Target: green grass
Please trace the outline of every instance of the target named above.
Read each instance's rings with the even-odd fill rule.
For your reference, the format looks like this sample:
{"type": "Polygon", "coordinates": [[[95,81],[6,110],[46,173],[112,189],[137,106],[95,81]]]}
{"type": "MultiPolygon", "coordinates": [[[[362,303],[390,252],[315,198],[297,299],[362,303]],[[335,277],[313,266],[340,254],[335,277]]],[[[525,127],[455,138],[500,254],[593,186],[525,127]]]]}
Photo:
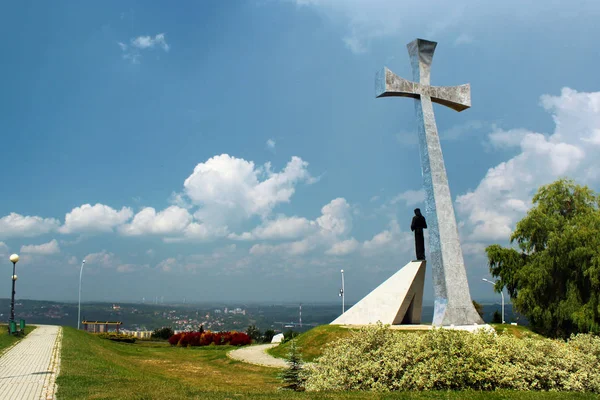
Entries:
{"type": "MultiPolygon", "coordinates": [[[[326,344],[331,343],[339,339],[350,336],[352,329],[350,329],[335,325],[321,325],[301,334],[296,337],[296,344],[300,349],[303,359],[310,362],[321,355],[324,349],[326,344]]],[[[286,358],[289,352],[291,342],[286,342],[270,349],[267,352],[275,357],[282,358],[286,358]]]]}
{"type": "MultiPolygon", "coordinates": [[[[219,399],[392,399],[503,400],[571,399],[576,400],[600,398],[590,394],[497,391],[493,392],[421,392],[399,393],[344,392],[334,393],[298,393],[277,390],[280,383],[277,378],[278,370],[250,365],[232,360],[225,356],[231,347],[178,348],[169,346],[166,342],[138,341],[134,344],[112,342],[72,328],[64,327],[60,375],[57,379],[58,389],[57,397],[62,400],[75,399],[219,399]]],[[[317,327],[312,339],[305,339],[308,344],[343,334],[340,327],[317,327]]]]}
{"type": "Polygon", "coordinates": [[[518,338],[527,337],[538,338],[540,339],[544,337],[532,331],[528,328],[524,326],[516,325],[518,326],[507,324],[489,324],[494,328],[498,334],[508,333],[518,338]]]}
{"type": "Polygon", "coordinates": [[[20,336],[12,335],[8,334],[8,326],[5,324],[0,324],[0,355],[7,349],[20,340],[34,329],[35,329],[35,326],[25,326],[25,335],[18,335],[20,336]]]}

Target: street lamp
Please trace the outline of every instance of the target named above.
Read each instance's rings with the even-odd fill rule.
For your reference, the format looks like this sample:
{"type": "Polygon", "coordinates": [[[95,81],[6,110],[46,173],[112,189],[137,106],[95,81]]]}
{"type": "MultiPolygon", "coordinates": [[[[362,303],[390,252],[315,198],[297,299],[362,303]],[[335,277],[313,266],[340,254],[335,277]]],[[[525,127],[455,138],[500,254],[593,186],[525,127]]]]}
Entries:
{"type": "Polygon", "coordinates": [[[78,331],[80,327],[81,316],[80,318],[81,312],[81,291],[82,273],[85,262],[85,258],[82,262],[80,271],[79,288],[79,292],[78,311],[78,322],[77,327],[78,331]]]}
{"type": "MultiPolygon", "coordinates": [[[[502,291],[500,293],[502,297],[502,322],[504,325],[505,321],[504,306],[504,295],[502,291]]],[[[495,286],[496,282],[493,282],[484,278],[482,278],[482,280],[495,286]]]]}
{"type": "Polygon", "coordinates": [[[342,287],[340,290],[339,296],[342,298],[342,315],[345,311],[345,300],[344,295],[345,297],[344,290],[344,271],[342,268],[341,273],[341,277],[342,287]]]}
{"type": "Polygon", "coordinates": [[[11,311],[10,322],[14,321],[14,309],[15,289],[15,284],[17,279],[16,270],[16,264],[19,260],[19,258],[18,254],[12,254],[9,259],[13,264],[12,285],[11,307],[11,311]]]}

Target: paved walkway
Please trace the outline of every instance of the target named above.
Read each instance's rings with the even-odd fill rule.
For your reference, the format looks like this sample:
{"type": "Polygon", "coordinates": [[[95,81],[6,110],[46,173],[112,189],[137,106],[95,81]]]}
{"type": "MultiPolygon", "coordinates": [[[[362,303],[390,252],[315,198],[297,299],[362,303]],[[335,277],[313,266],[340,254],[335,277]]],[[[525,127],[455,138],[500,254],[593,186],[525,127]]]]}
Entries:
{"type": "Polygon", "coordinates": [[[62,339],[62,330],[59,326],[39,325],[35,329],[0,357],[0,400],[46,400],[55,399],[56,386],[55,379],[59,372],[60,356],[60,350],[62,339]]]}
{"type": "Polygon", "coordinates": [[[226,354],[231,358],[240,361],[263,366],[279,368],[283,368],[287,367],[286,361],[282,359],[274,357],[266,353],[267,349],[277,346],[279,344],[276,343],[272,344],[268,344],[249,346],[231,351],[226,354]]]}

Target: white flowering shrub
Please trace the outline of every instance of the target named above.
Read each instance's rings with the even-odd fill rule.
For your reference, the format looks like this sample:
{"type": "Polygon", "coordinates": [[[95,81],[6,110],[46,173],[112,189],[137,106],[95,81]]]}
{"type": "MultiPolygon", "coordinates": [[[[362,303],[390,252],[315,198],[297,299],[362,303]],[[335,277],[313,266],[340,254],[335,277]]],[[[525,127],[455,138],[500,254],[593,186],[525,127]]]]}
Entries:
{"type": "Polygon", "coordinates": [[[528,390],[552,390],[600,392],[600,338],[584,335],[573,336],[568,342],[527,337],[520,339],[510,335],[498,335],[481,330],[476,333],[444,329],[436,329],[425,332],[397,332],[380,324],[376,326],[364,328],[330,345],[314,363],[304,368],[306,390],[312,391],[331,390],[364,390],[385,391],[408,390],[454,390],[467,389],[484,390],[505,389],[528,390]]]}

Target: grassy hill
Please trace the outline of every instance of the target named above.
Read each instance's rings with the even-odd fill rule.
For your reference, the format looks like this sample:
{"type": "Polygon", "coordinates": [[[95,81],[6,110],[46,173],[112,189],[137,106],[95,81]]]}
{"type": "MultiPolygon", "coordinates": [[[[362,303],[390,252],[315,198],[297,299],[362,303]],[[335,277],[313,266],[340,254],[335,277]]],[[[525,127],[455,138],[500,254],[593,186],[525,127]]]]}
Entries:
{"type": "MultiPolygon", "coordinates": [[[[491,392],[421,392],[399,393],[347,392],[325,393],[300,393],[277,390],[281,383],[277,377],[279,370],[251,365],[229,359],[226,354],[233,347],[223,346],[214,346],[190,348],[171,347],[165,342],[150,342],[138,341],[133,344],[112,342],[81,331],[66,327],[63,332],[63,339],[60,375],[57,379],[58,389],[57,397],[62,400],[77,399],[222,399],[402,399],[495,400],[506,399],[523,400],[552,399],[598,399],[597,396],[587,394],[501,391],[491,392]]],[[[322,344],[350,333],[344,327],[320,326],[306,333],[303,342],[306,347],[316,349],[322,344]]]]}

